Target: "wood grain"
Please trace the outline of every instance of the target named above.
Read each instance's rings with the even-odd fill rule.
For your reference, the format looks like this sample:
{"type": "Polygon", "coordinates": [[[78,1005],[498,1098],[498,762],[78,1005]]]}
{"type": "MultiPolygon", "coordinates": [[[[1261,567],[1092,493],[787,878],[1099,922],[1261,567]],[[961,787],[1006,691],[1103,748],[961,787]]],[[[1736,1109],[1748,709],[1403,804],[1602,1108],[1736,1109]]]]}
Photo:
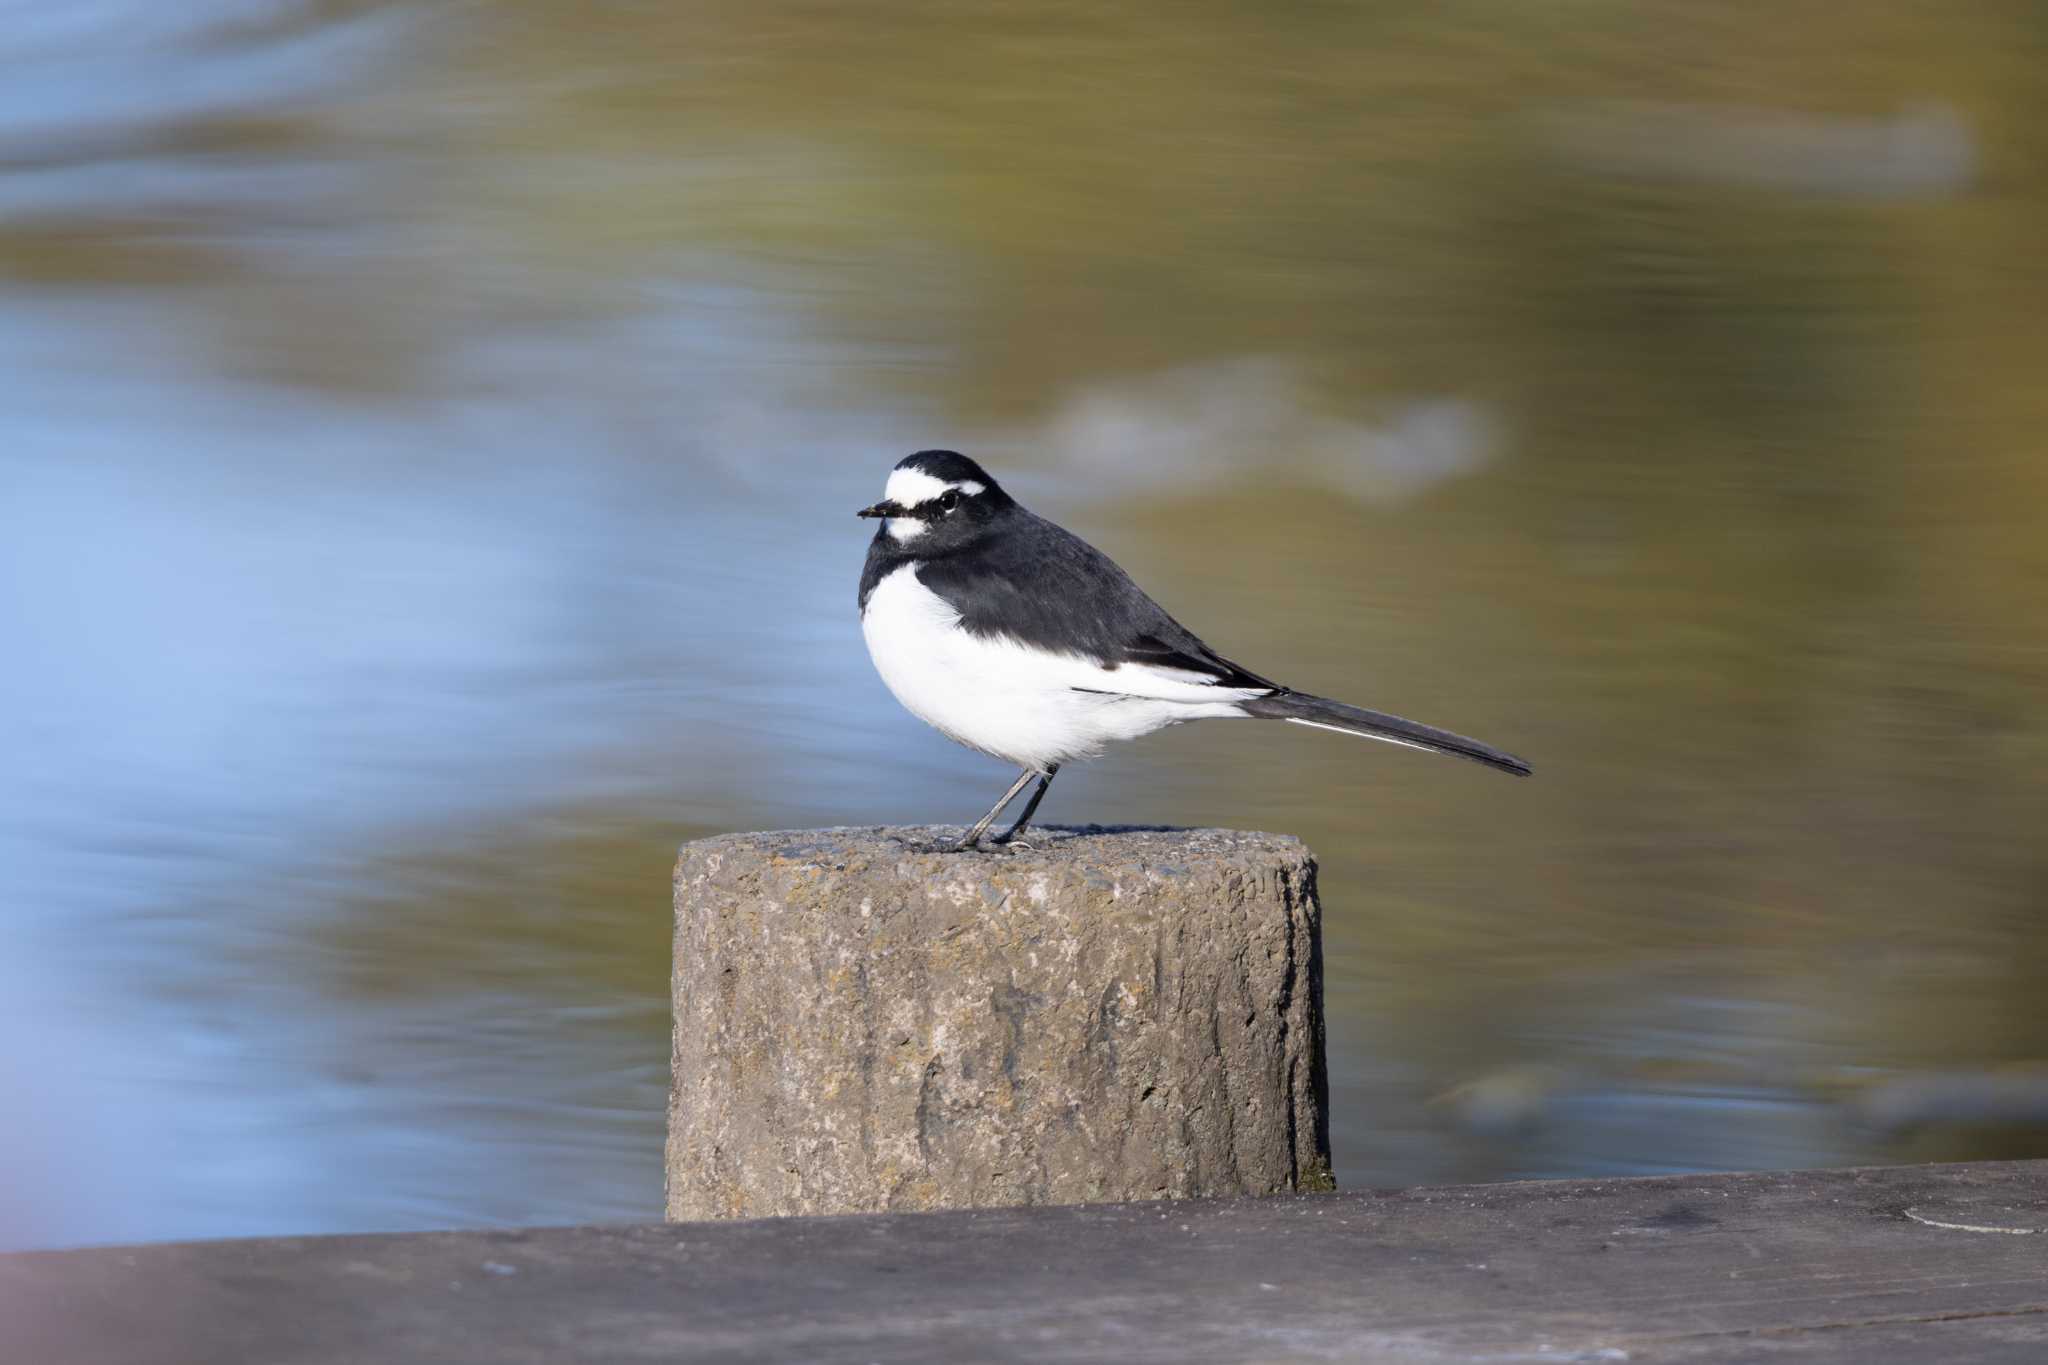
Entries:
{"type": "Polygon", "coordinates": [[[2048,1161],[1625,1180],[1559,1181],[1274,1198],[660,1225],[224,1242],[27,1254],[0,1258],[0,1312],[13,1360],[43,1362],[530,1362],[576,1360],[1037,1361],[2040,1361],[2048,1358],[2048,1231],[2048,1174],[2048,1161]]]}

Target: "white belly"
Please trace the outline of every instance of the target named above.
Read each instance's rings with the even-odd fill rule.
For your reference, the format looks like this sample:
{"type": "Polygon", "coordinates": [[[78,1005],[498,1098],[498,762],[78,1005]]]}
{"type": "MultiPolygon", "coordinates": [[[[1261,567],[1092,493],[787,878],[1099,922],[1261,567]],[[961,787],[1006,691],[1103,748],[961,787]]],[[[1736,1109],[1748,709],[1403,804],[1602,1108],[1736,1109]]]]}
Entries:
{"type": "Polygon", "coordinates": [[[1195,673],[1127,664],[1112,671],[1079,656],[1054,654],[1004,638],[978,638],[961,629],[955,611],[917,579],[914,565],[904,565],[882,580],[871,593],[861,622],[871,657],[886,685],[909,711],[957,742],[1020,766],[1045,771],[1058,764],[1098,754],[1108,742],[1130,739],[1186,720],[1242,716],[1235,702],[1262,692],[1218,687],[1195,673]]]}

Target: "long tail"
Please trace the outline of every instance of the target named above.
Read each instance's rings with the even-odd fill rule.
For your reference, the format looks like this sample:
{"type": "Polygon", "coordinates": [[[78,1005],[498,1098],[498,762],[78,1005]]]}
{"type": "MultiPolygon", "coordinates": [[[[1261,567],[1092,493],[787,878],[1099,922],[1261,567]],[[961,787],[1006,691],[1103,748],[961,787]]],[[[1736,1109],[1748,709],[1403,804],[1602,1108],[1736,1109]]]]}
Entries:
{"type": "Polygon", "coordinates": [[[1246,715],[1258,718],[1283,720],[1464,758],[1519,776],[1528,776],[1532,770],[1523,760],[1467,737],[1388,714],[1358,708],[1330,699],[1284,690],[1239,703],[1246,715]]]}

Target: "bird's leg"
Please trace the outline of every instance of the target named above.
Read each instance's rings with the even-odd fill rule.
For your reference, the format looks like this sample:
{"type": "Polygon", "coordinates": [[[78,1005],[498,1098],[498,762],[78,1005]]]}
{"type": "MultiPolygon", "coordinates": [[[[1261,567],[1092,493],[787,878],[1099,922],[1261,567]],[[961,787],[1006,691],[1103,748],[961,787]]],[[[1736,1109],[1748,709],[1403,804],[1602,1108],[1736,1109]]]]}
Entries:
{"type": "Polygon", "coordinates": [[[1054,764],[1038,776],[1038,784],[1028,801],[1022,813],[1011,827],[995,839],[996,844],[1005,845],[1014,841],[1025,828],[1038,807],[1060,765],[1054,764]]]}
{"type": "Polygon", "coordinates": [[[954,848],[955,852],[964,851],[975,847],[990,825],[1001,812],[1038,773],[1034,769],[1026,768],[1015,782],[995,805],[965,836],[954,848]]]}

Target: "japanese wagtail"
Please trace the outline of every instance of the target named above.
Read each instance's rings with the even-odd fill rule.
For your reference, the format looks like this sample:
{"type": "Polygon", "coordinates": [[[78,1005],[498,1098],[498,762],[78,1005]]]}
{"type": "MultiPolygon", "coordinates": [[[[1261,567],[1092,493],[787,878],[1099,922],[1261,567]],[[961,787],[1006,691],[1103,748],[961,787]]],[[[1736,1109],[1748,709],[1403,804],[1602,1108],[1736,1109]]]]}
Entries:
{"type": "Polygon", "coordinates": [[[858,598],[867,649],[885,684],[909,711],[950,739],[1023,769],[1003,797],[955,846],[957,852],[975,847],[1000,813],[1034,780],[1037,784],[1017,821],[995,841],[1008,844],[1026,827],[1062,764],[1098,755],[1106,745],[1198,718],[1275,719],[1466,758],[1519,776],[1532,771],[1523,760],[1462,735],[1290,689],[1221,657],[1159,606],[1101,551],[1015,502],[977,462],[953,451],[927,450],[907,456],[890,473],[883,500],[857,513],[882,522],[868,549],[858,598]]]}

